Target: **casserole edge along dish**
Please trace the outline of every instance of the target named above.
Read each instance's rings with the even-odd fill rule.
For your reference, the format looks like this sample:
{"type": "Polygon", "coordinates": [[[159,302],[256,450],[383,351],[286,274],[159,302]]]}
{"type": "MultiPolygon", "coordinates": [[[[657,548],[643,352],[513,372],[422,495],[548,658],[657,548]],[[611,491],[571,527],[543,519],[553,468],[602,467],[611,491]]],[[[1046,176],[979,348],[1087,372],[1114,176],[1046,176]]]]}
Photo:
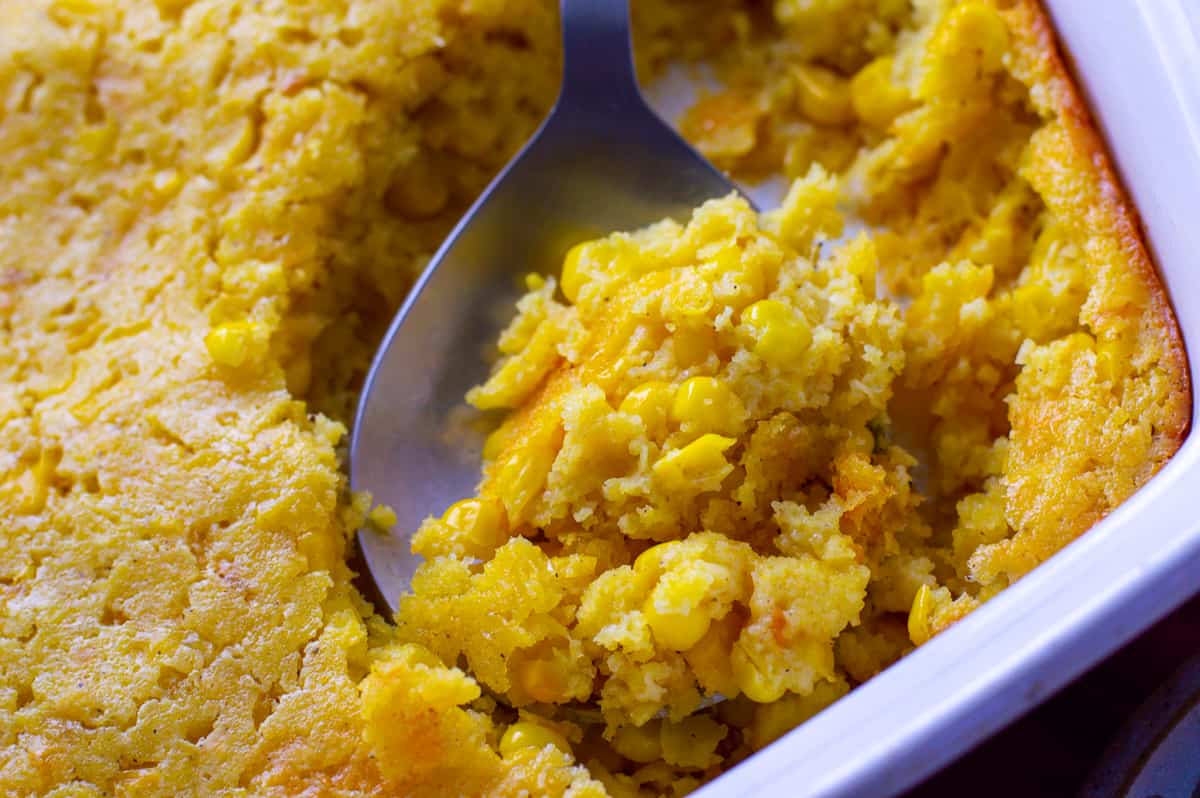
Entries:
{"type": "MultiPolygon", "coordinates": [[[[1200,440],[1190,433],[1171,461],[1151,481],[1099,524],[989,603],[797,729],[696,793],[704,798],[767,794],[832,798],[893,795],[911,787],[1032,708],[1185,601],[1200,588],[1200,440]]],[[[1095,4],[1071,0],[1045,0],[1065,57],[1087,99],[1120,177],[1140,218],[1148,246],[1173,305],[1187,351],[1200,353],[1200,272],[1195,262],[1200,246],[1200,106],[1200,7],[1189,8],[1185,0],[1104,0],[1095,4]]],[[[1194,385],[1200,378],[1194,358],[1187,365],[1194,385]]],[[[1192,428],[1200,421],[1193,399],[1192,428]]]]}

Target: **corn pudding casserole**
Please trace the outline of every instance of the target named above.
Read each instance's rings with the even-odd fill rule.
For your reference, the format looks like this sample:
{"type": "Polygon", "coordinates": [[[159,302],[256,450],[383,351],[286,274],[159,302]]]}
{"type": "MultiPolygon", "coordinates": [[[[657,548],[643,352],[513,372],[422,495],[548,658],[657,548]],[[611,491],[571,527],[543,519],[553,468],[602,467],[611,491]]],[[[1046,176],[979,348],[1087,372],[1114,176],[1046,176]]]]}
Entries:
{"type": "Polygon", "coordinates": [[[969,613],[1089,528],[1145,483],[1181,445],[1191,402],[1182,342],[1130,208],[1036,0],[635,0],[638,71],[650,83],[669,68],[702,71],[712,82],[677,123],[713,163],[747,181],[782,175],[790,187],[779,207],[758,213],[738,196],[711,199],[690,215],[575,245],[556,274],[530,274],[488,379],[464,399],[502,421],[486,442],[479,490],[408,533],[424,561],[394,619],[381,617],[358,593],[348,561],[354,529],[392,526],[390,510],[348,490],[343,447],[357,393],[377,343],[413,280],[460,214],[537,125],[556,95],[559,65],[556,4],[551,0],[35,0],[0,5],[0,524],[0,793],[16,795],[681,795],[732,767],[969,613]]]}

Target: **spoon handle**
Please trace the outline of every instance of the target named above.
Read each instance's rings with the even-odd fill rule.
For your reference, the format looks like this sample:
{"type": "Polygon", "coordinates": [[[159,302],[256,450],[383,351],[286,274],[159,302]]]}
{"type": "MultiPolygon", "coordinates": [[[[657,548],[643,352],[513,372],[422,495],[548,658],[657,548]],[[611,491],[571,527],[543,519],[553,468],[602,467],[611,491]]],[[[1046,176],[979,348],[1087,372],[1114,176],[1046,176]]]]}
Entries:
{"type": "Polygon", "coordinates": [[[641,99],[633,63],[629,3],[625,0],[561,0],[560,8],[563,43],[563,81],[558,104],[596,110],[606,110],[641,99]]]}

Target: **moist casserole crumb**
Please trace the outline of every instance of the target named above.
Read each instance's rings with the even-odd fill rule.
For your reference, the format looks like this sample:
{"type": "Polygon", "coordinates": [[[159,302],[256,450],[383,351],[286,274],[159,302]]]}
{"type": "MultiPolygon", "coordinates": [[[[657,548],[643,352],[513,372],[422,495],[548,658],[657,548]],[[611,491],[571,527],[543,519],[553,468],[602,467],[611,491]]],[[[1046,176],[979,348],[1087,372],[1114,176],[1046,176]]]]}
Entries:
{"type": "Polygon", "coordinates": [[[681,794],[737,763],[992,597],[1095,523],[1146,482],[1180,446],[1191,402],[1181,341],[1128,203],[1059,56],[1046,16],[1033,0],[885,0],[634,2],[640,71],[650,81],[670,64],[707,63],[720,82],[679,120],[682,131],[715,163],[746,180],[781,174],[791,185],[782,207],[759,216],[734,196],[709,202],[688,219],[610,235],[571,251],[560,274],[531,276],[491,378],[468,397],[475,406],[510,411],[489,442],[481,490],[423,526],[414,543],[428,560],[394,623],[375,615],[354,589],[346,559],[350,531],[389,513],[348,492],[339,450],[364,371],[390,315],[451,224],[545,114],[558,80],[555,2],[327,0],[303,4],[168,0],[39,0],[0,5],[0,519],[0,793],[56,795],[297,794],[681,794]],[[594,718],[561,706],[590,701],[594,718]]]}

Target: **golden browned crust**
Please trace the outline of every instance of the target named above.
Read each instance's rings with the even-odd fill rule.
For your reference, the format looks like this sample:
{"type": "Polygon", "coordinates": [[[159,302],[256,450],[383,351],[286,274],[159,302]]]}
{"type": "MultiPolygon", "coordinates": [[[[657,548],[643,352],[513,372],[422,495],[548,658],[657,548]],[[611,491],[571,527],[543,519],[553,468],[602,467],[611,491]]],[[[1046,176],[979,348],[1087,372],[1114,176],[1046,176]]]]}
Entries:
{"type": "Polygon", "coordinates": [[[1026,345],[1017,359],[1022,368],[1009,407],[1011,445],[1004,471],[1007,519],[1015,534],[997,544],[981,547],[972,558],[972,579],[997,588],[1031,570],[1100,520],[1155,475],[1178,448],[1188,429],[1190,389],[1183,346],[1166,291],[1150,260],[1134,210],[1120,184],[1090,114],[1067,71],[1048,18],[1035,0],[1021,0],[1004,13],[1014,38],[1010,69],[1029,89],[1031,102],[1045,121],[1032,137],[1023,173],[1041,196],[1050,215],[1061,223],[1082,251],[1090,285],[1076,332],[1040,345],[1026,345]]]}
{"type": "Polygon", "coordinates": [[[1142,315],[1159,331],[1164,351],[1163,362],[1171,377],[1176,394],[1169,425],[1159,431],[1166,450],[1155,471],[1178,449],[1188,432],[1190,423],[1191,389],[1185,349],[1167,290],[1149,254],[1139,216],[1114,168],[1106,145],[1071,73],[1048,15],[1038,0],[1017,0],[1007,20],[1018,38],[1021,57],[1037,60],[1034,68],[1044,75],[1042,83],[1048,95],[1049,104],[1056,110],[1073,147],[1085,156],[1092,169],[1094,182],[1088,184],[1093,190],[1079,196],[1074,204],[1077,213],[1116,237],[1129,265],[1149,291],[1150,298],[1142,315]]]}

